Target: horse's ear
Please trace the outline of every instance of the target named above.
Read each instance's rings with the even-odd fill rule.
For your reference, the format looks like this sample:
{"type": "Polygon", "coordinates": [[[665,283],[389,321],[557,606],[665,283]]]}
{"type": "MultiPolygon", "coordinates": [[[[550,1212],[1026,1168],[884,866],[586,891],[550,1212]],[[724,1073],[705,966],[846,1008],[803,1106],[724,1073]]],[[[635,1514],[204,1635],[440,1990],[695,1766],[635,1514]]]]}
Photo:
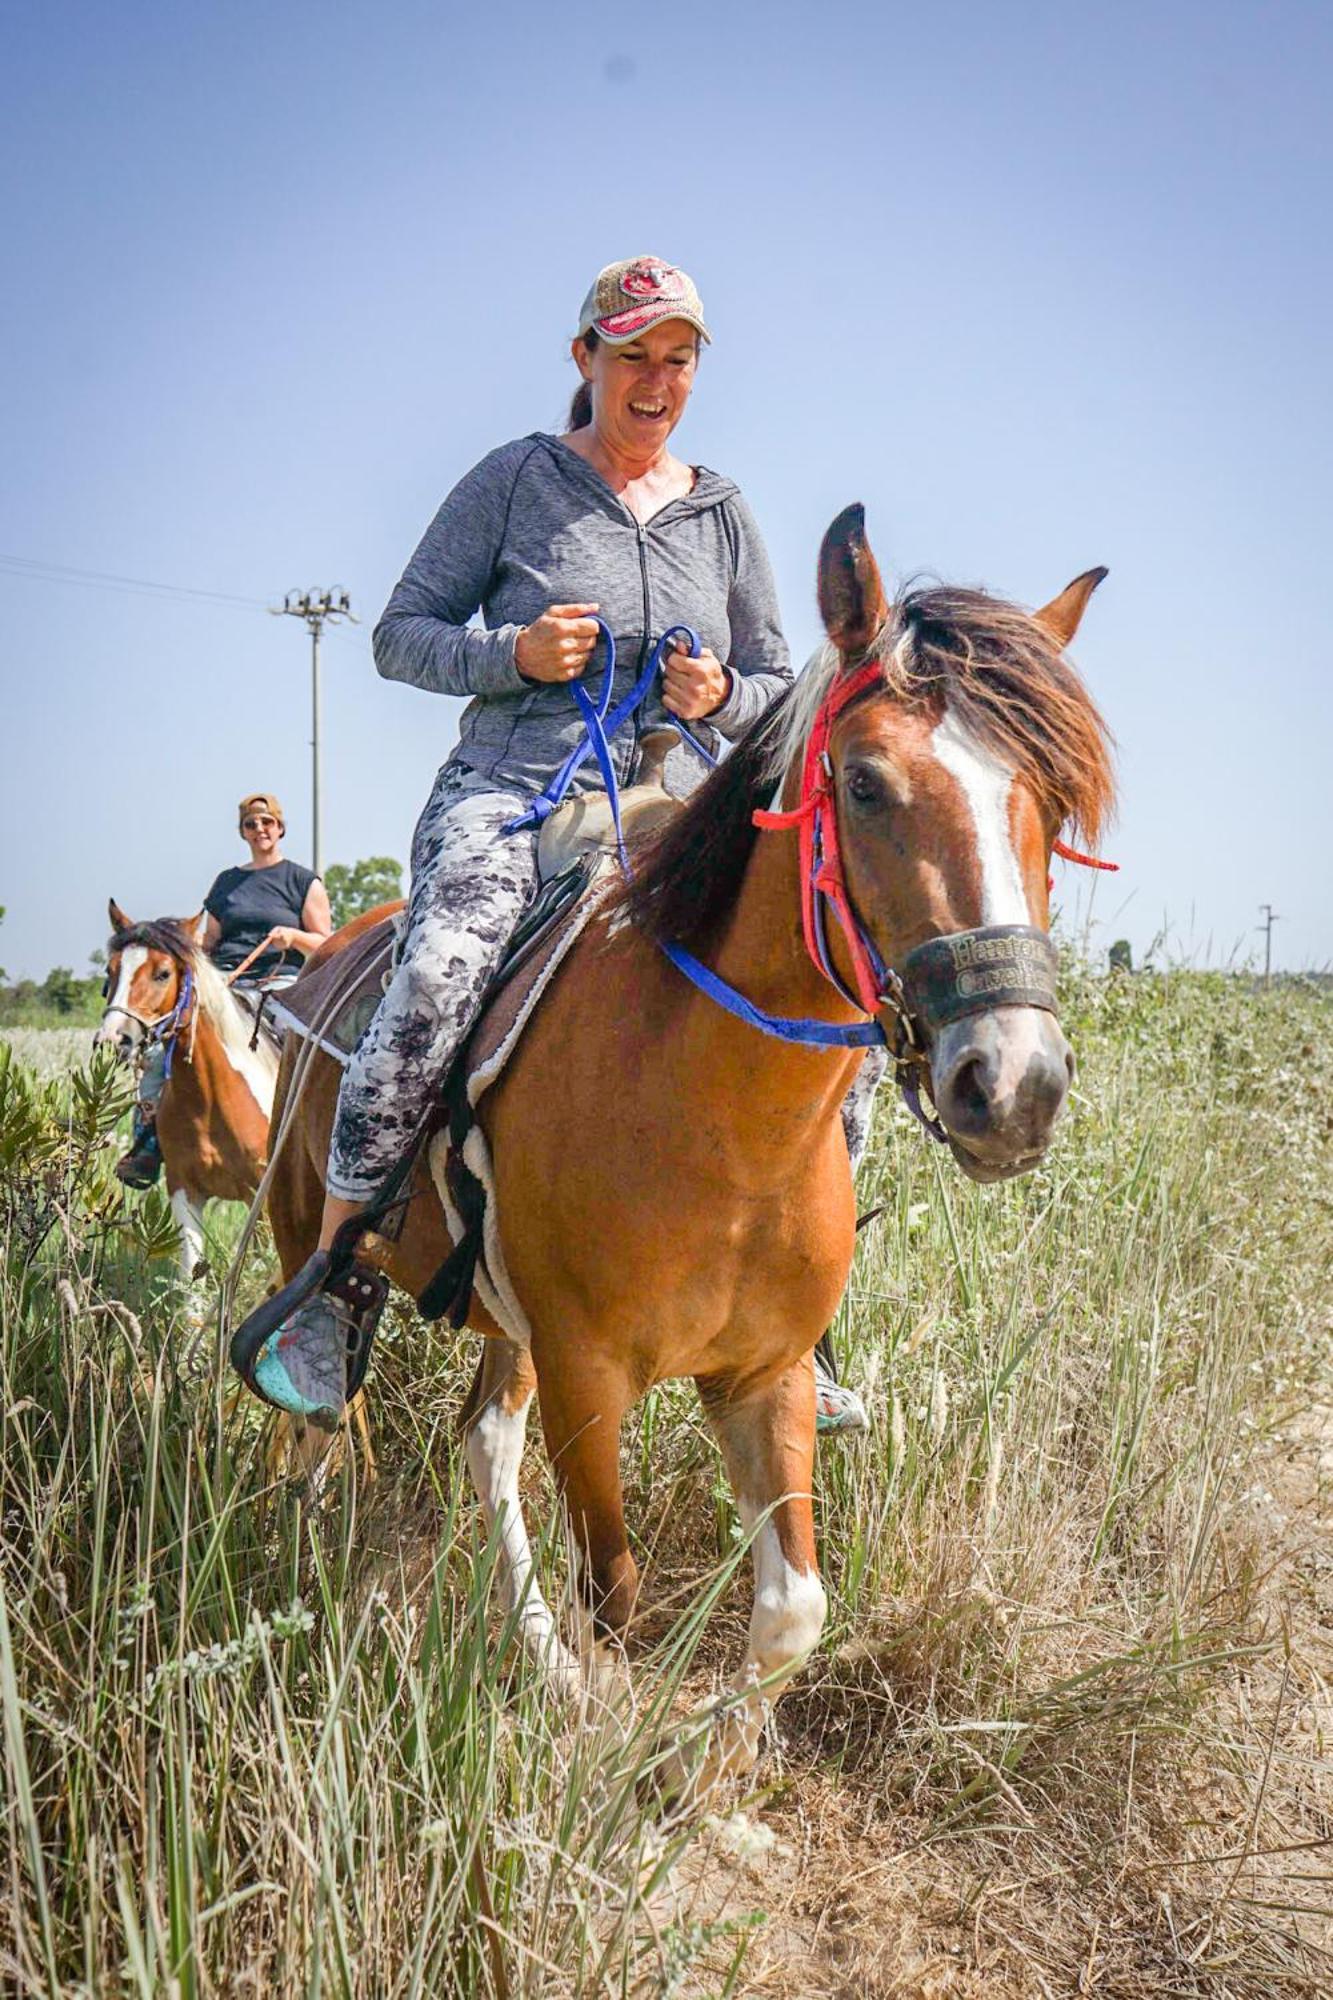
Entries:
{"type": "Polygon", "coordinates": [[[1076,634],[1091,594],[1109,573],[1106,567],[1100,566],[1081,573],[1059,595],[1033,614],[1034,618],[1062,649],[1068,645],[1076,634]]]}
{"type": "Polygon", "coordinates": [[[207,921],[207,911],[202,907],[196,914],[181,921],[180,929],[198,946],[203,946],[207,921]]]}
{"type": "Polygon", "coordinates": [[[829,638],[844,656],[863,654],[886,619],[888,607],[878,566],[865,536],[865,515],[862,503],[852,503],[837,516],[825,534],[820,551],[818,571],[818,597],[820,612],[829,638]]]}
{"type": "Polygon", "coordinates": [[[112,896],[108,903],[108,911],[109,919],[113,933],[117,933],[132,928],[132,921],[112,896]]]}

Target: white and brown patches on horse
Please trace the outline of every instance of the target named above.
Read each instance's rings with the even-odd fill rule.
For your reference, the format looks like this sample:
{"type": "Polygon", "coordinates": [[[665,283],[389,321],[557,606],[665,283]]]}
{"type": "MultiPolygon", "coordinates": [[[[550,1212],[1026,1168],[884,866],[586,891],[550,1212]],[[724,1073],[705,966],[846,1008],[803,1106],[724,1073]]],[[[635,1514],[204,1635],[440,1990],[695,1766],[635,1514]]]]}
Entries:
{"type": "MultiPolygon", "coordinates": [[[[211,1024],[225,1059],[244,1084],[265,1119],[270,1114],[276,1083],[279,1058],[265,1037],[254,1038],[254,1018],[230,990],[224,978],[193,942],[190,924],[164,919],[121,926],[109,942],[108,961],[111,996],[94,1041],[115,1044],[126,1059],[135,1052],[145,1031],[144,1027],[166,1019],[180,1002],[186,973],[191,973],[195,987],[195,1004],[211,1024]]],[[[191,1022],[183,1018],[181,1026],[188,1046],[191,1022]]]]}
{"type": "Polygon", "coordinates": [[[193,955],[192,967],[197,986],[198,1004],[214,1026],[225,1059],[242,1080],[266,1118],[271,1112],[278,1071],[278,1054],[263,1033],[256,1038],[253,1017],[232,992],[222,975],[202,953],[193,955]]]}

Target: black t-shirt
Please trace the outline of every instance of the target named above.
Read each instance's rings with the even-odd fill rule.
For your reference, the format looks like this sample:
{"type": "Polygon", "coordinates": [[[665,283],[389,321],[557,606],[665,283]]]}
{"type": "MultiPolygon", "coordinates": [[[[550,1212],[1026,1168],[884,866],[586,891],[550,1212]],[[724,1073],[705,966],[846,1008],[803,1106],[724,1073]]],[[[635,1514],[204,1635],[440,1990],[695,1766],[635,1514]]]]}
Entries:
{"type": "MultiPolygon", "coordinates": [[[[211,955],[214,963],[224,972],[236,968],[275,925],[303,928],[302,913],[309,887],[317,879],[313,871],[286,858],[270,867],[255,869],[237,866],[221,872],[208,892],[204,907],[220,925],[221,937],[211,955]]],[[[272,951],[255,961],[246,974],[258,978],[304,962],[302,953],[272,951]]]]}

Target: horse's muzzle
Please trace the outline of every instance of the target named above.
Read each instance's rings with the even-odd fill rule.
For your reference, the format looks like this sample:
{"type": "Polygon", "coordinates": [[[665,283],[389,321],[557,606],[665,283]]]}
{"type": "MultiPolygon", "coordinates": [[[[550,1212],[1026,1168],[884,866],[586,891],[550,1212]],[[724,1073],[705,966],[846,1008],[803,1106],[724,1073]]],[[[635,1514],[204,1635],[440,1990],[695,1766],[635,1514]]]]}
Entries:
{"type": "Polygon", "coordinates": [[[122,1016],[109,1019],[104,1017],[93,1035],[93,1046],[112,1049],[120,1061],[129,1061],[135,1054],[142,1032],[138,1025],[122,1016]]]}
{"type": "Polygon", "coordinates": [[[990,1181],[1011,1177],[1036,1165],[1046,1150],[1074,1074],[1074,1056],[1052,1012],[1036,1006],[1002,1005],[985,1012],[969,1014],[941,1029],[931,1052],[932,1096],[958,1162],[973,1180],[990,1181]]]}

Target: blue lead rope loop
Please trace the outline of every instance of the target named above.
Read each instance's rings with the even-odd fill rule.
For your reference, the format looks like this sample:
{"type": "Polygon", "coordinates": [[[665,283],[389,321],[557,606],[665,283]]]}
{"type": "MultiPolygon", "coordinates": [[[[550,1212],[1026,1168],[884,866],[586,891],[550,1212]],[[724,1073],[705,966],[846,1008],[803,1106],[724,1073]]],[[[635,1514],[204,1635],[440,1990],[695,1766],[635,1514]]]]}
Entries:
{"type": "Polygon", "coordinates": [[[808,1017],[787,1017],[771,1015],[753,1004],[679,944],[659,939],[659,947],[667,958],[695,987],[734,1017],[768,1035],[791,1042],[818,1047],[874,1047],[886,1044],[885,1031],[876,1019],[857,1025],[832,1023],[808,1017]]]}
{"type": "MultiPolygon", "coordinates": [[[[528,810],[505,825],[503,832],[509,835],[541,824],[563,801],[577,771],[591,754],[597,761],[609,799],[621,868],[628,879],[631,871],[620,824],[619,787],[610,748],[611,739],[646,700],[654,684],[671,641],[679,635],[687,638],[691,658],[700,657],[701,643],[698,633],[684,624],[669,627],[655,643],[640,675],[622,701],[610,709],[616,659],[615,638],[605,620],[596,619],[604,644],[606,657],[602,682],[595,700],[579,678],[567,684],[584,724],[584,738],[570,752],[552,780],[528,810]]],[[[681,736],[711,766],[717,761],[682,722],[668,718],[681,736]]]]}

